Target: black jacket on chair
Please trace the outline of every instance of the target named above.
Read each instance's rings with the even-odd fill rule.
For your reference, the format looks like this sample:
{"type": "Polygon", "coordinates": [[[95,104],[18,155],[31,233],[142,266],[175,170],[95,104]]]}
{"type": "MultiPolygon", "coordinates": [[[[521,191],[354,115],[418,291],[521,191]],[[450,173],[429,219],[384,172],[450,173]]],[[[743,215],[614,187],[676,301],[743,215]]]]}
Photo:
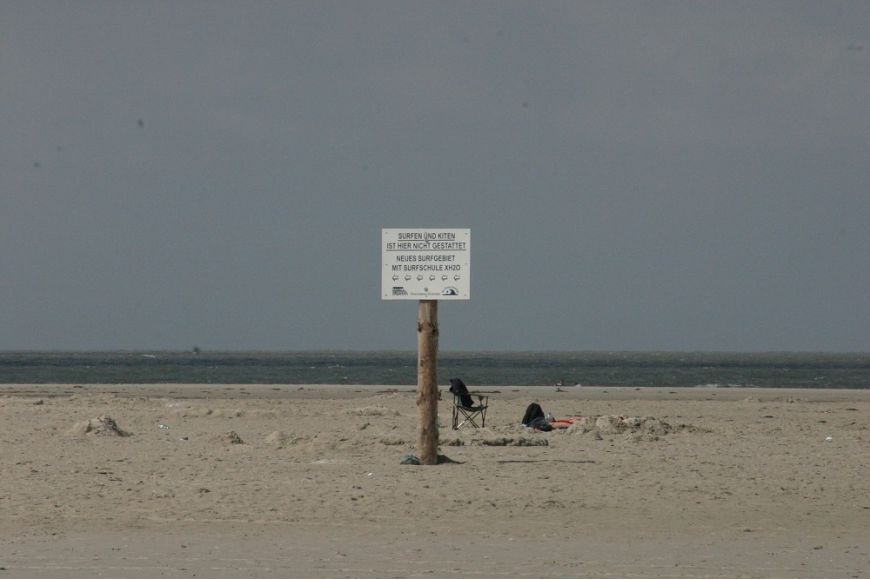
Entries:
{"type": "Polygon", "coordinates": [[[451,384],[449,391],[460,398],[460,403],[462,407],[467,407],[469,408],[474,406],[473,400],[464,382],[458,378],[449,379],[451,384]]]}

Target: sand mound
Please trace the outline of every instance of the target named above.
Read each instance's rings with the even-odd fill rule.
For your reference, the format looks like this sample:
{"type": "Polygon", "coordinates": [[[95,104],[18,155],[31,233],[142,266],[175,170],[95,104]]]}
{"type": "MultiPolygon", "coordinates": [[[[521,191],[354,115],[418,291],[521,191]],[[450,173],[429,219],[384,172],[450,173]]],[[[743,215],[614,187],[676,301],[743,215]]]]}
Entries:
{"type": "Polygon", "coordinates": [[[494,446],[549,446],[549,440],[542,438],[518,437],[494,437],[496,438],[476,439],[472,439],[471,443],[475,445],[494,446]]]}
{"type": "Polygon", "coordinates": [[[613,415],[603,415],[571,426],[566,432],[583,433],[593,431],[599,435],[627,434],[631,435],[652,436],[656,437],[682,431],[697,432],[705,432],[705,430],[686,424],[672,425],[665,421],[652,417],[629,417],[613,415]]]}
{"type": "Polygon", "coordinates": [[[639,433],[657,435],[664,435],[673,432],[674,428],[668,423],[657,419],[653,417],[628,417],[609,415],[596,417],[595,423],[595,427],[601,434],[613,434],[628,433],[635,434],[639,433]]]}
{"type": "Polygon", "coordinates": [[[286,433],[282,431],[274,431],[265,438],[265,443],[271,444],[284,445],[290,440],[290,436],[286,433]]]}
{"type": "Polygon", "coordinates": [[[83,436],[89,434],[101,436],[114,436],[125,437],[132,434],[123,430],[117,425],[115,420],[108,416],[100,416],[96,418],[78,422],[69,430],[69,434],[75,436],[83,436]]]}
{"type": "Polygon", "coordinates": [[[400,414],[396,411],[380,405],[374,405],[376,406],[371,406],[349,409],[345,411],[346,414],[360,416],[396,416],[400,414]]]}
{"type": "Polygon", "coordinates": [[[306,437],[302,437],[282,431],[278,430],[269,434],[264,440],[265,443],[282,447],[289,445],[295,445],[307,439],[306,437]]]}
{"type": "Polygon", "coordinates": [[[225,433],[220,436],[220,440],[226,444],[244,444],[244,442],[237,432],[233,431],[228,431],[230,432],[225,433]]]}

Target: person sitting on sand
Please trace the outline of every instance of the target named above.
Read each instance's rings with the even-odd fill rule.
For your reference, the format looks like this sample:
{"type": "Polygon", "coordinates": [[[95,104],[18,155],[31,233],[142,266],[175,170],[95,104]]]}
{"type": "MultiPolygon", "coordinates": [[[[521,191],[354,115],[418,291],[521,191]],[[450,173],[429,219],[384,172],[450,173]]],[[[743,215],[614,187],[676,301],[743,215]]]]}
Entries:
{"type": "Polygon", "coordinates": [[[582,420],[582,417],[570,417],[558,419],[552,418],[549,414],[545,414],[539,403],[532,403],[527,408],[522,421],[522,425],[529,428],[540,431],[550,431],[554,429],[565,429],[577,422],[582,420]]]}
{"type": "Polygon", "coordinates": [[[546,415],[541,407],[538,403],[531,403],[527,408],[522,421],[523,426],[540,431],[550,431],[552,428],[546,415]]]}

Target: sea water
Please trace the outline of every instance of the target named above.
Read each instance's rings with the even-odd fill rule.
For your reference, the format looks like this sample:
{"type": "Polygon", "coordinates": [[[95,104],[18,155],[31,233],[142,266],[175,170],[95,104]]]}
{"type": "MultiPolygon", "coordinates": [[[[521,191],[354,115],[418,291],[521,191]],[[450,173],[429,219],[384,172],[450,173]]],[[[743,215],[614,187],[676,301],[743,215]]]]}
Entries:
{"type": "MultiPolygon", "coordinates": [[[[685,387],[708,386],[719,387],[870,388],[870,353],[686,353],[664,352],[515,352],[507,353],[479,352],[452,353],[439,353],[438,374],[440,383],[447,383],[449,378],[460,377],[469,385],[566,385],[685,387]]],[[[416,385],[416,352],[0,352],[0,383],[134,383],[269,384],[363,384],[416,385]]]]}

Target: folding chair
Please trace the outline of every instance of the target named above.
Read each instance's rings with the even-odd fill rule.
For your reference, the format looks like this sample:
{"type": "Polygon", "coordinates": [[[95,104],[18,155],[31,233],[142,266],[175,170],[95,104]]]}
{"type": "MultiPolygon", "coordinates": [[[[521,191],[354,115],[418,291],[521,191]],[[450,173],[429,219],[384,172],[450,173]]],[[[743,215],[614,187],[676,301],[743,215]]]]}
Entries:
{"type": "Polygon", "coordinates": [[[478,400],[476,405],[463,405],[460,395],[453,393],[453,400],[452,423],[452,430],[458,430],[467,424],[476,428],[480,428],[485,427],[485,421],[488,404],[488,396],[472,393],[469,394],[478,400]],[[480,423],[478,426],[478,419],[480,423]]]}

